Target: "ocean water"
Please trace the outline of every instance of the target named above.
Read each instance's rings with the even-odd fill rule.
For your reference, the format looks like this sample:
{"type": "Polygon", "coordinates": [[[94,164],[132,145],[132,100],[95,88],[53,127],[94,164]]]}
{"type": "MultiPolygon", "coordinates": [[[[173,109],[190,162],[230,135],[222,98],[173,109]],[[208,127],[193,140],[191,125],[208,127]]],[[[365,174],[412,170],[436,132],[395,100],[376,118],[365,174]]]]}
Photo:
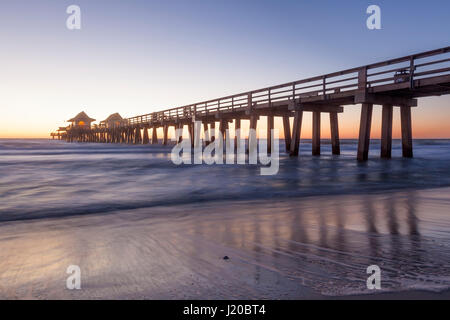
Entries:
{"type": "MultiPolygon", "coordinates": [[[[359,164],[355,159],[357,140],[342,140],[341,145],[341,156],[331,156],[331,147],[326,141],[322,143],[322,156],[312,158],[310,141],[302,141],[299,158],[291,158],[280,151],[280,166],[278,174],[271,176],[260,176],[260,165],[174,165],[170,159],[171,146],[151,145],[102,144],[69,143],[50,140],[0,140],[0,221],[100,213],[124,209],[131,209],[164,205],[185,204],[209,201],[295,198],[316,195],[345,194],[383,192],[391,190],[431,188],[450,186],[450,140],[415,140],[414,159],[401,159],[401,141],[393,140],[393,160],[379,160],[379,142],[375,140],[371,143],[370,161],[359,164]]],[[[280,143],[281,151],[285,147],[280,143]]]]}
{"type": "Polygon", "coordinates": [[[382,291],[428,290],[441,291],[450,289],[450,140],[414,140],[414,159],[401,158],[401,141],[394,140],[392,160],[379,159],[379,140],[372,141],[369,161],[361,164],[355,160],[357,140],[342,140],[340,156],[332,156],[330,143],[323,141],[321,157],[311,157],[311,141],[302,141],[299,158],[290,158],[281,151],[279,174],[272,176],[260,176],[260,165],[174,165],[170,159],[171,146],[68,143],[50,140],[0,140],[0,297],[9,298],[226,298],[301,298],[374,293],[366,288],[367,266],[377,263],[382,269],[382,291]],[[68,264],[79,264],[85,276],[81,292],[76,294],[63,289],[65,270],[68,264]],[[225,254],[231,258],[226,263],[222,258],[225,254]]]}

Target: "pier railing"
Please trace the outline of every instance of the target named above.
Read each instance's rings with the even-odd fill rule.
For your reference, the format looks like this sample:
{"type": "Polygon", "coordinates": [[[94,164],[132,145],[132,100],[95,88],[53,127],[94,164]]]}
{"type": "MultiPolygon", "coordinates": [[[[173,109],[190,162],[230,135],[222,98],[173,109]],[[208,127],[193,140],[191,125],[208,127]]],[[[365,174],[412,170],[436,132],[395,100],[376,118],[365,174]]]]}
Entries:
{"type": "Polygon", "coordinates": [[[385,85],[402,84],[408,83],[411,89],[414,89],[414,81],[422,79],[450,74],[450,46],[444,48],[380,62],[364,66],[300,80],[214,99],[133,117],[125,119],[121,124],[126,125],[151,124],[169,120],[189,119],[210,114],[224,113],[242,110],[248,110],[258,105],[265,104],[270,105],[275,102],[282,101],[300,101],[306,98],[314,98],[326,100],[328,95],[338,95],[350,91],[372,88],[385,85]]]}

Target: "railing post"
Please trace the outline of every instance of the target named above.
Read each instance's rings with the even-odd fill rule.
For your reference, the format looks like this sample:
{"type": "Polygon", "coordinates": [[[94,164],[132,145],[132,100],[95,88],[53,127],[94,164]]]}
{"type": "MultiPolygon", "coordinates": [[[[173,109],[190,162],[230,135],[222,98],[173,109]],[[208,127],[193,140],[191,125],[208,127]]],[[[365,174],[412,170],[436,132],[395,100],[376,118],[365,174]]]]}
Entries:
{"type": "Polygon", "coordinates": [[[365,91],[367,87],[367,67],[363,67],[359,70],[358,75],[358,88],[359,90],[363,90],[365,91]]]}
{"type": "Polygon", "coordinates": [[[193,110],[192,121],[194,123],[195,123],[197,110],[197,105],[194,105],[193,108],[194,112],[193,110]]]}
{"type": "Polygon", "coordinates": [[[415,69],[414,62],[415,59],[414,56],[411,56],[410,61],[410,89],[413,89],[414,87],[414,73],[415,69]]]}
{"type": "Polygon", "coordinates": [[[322,89],[323,91],[323,96],[325,100],[326,94],[326,76],[323,76],[323,85],[322,83],[323,89],[322,89]]]}
{"type": "Polygon", "coordinates": [[[248,107],[248,113],[251,114],[252,110],[252,106],[253,108],[252,103],[253,105],[252,100],[252,93],[250,93],[252,92],[248,93],[248,104],[247,109],[248,107]]]}

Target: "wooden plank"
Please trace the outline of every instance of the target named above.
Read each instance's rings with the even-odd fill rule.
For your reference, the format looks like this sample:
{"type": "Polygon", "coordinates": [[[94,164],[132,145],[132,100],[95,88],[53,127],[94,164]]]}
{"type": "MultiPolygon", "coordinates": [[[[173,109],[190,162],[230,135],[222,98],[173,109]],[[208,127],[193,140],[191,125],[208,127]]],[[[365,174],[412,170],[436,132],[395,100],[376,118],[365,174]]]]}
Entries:
{"type": "Polygon", "coordinates": [[[302,119],[303,115],[303,110],[299,109],[301,110],[296,110],[294,113],[294,121],[293,125],[292,138],[290,148],[291,146],[290,152],[290,156],[298,156],[299,152],[299,147],[301,132],[302,119]]]}
{"type": "Polygon", "coordinates": [[[336,113],[332,112],[331,114],[330,112],[330,130],[331,134],[332,152],[333,155],[340,155],[340,145],[339,132],[338,117],[338,113],[336,113]]]}
{"type": "Polygon", "coordinates": [[[361,113],[360,126],[357,156],[357,161],[364,161],[368,160],[368,156],[370,140],[371,122],[372,121],[373,105],[371,104],[362,104],[361,113]]]}
{"type": "Polygon", "coordinates": [[[356,92],[355,95],[354,102],[355,104],[364,103],[376,104],[383,105],[388,104],[396,106],[418,106],[417,99],[406,98],[399,96],[392,96],[380,94],[375,94],[356,92]]]}
{"type": "Polygon", "coordinates": [[[320,155],[320,135],[321,117],[321,113],[316,111],[317,112],[313,112],[312,125],[312,155],[320,155]]]}
{"type": "Polygon", "coordinates": [[[392,133],[393,111],[393,106],[388,104],[382,106],[382,117],[381,140],[381,158],[391,158],[392,146],[392,133]]]}
{"type": "Polygon", "coordinates": [[[407,106],[405,106],[400,108],[401,118],[402,143],[402,149],[403,157],[411,158],[413,157],[412,134],[411,107],[407,106]]]}

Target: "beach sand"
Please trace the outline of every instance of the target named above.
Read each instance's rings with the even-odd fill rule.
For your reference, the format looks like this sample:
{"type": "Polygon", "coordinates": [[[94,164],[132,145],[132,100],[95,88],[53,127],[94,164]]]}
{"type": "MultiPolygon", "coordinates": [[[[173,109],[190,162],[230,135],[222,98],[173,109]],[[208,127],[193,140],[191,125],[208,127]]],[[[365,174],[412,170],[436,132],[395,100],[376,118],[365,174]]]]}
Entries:
{"type": "Polygon", "coordinates": [[[418,298],[449,299],[450,275],[450,189],[420,190],[360,195],[316,196],[299,199],[211,202],[118,211],[106,214],[83,215],[59,218],[4,222],[0,223],[0,298],[5,299],[344,299],[418,298]],[[366,267],[375,263],[381,267],[381,290],[369,290],[366,286],[366,267]],[[67,270],[68,265],[78,265],[81,270],[81,290],[66,289],[67,270]]]}

